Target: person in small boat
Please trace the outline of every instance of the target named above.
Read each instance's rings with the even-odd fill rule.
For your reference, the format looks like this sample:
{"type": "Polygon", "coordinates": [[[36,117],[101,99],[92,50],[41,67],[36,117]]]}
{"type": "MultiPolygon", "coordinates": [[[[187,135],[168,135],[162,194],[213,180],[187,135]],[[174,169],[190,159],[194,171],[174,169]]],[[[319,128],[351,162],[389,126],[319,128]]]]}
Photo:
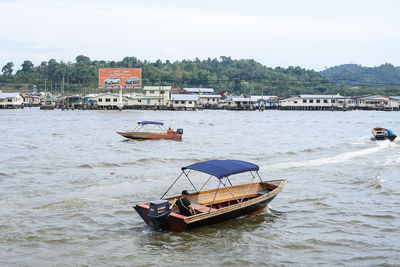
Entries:
{"type": "Polygon", "coordinates": [[[186,216],[190,216],[195,214],[195,211],[189,199],[187,198],[189,194],[187,190],[183,190],[182,193],[182,197],[177,200],[175,200],[174,204],[178,207],[179,211],[180,214],[186,216]]]}
{"type": "Polygon", "coordinates": [[[389,128],[387,131],[387,135],[390,136],[394,135],[393,134],[393,133],[389,128]]]}
{"type": "Polygon", "coordinates": [[[174,133],[173,132],[171,128],[168,128],[168,129],[167,133],[170,134],[174,133]]]}

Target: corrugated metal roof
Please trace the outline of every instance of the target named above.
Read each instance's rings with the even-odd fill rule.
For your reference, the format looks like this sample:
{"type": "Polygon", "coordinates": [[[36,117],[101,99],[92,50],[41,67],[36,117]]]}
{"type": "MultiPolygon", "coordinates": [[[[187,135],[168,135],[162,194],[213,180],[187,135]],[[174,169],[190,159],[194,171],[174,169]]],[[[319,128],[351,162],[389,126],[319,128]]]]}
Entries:
{"type": "Polygon", "coordinates": [[[199,95],[200,98],[219,98],[222,96],[220,95],[199,95]]]}
{"type": "Polygon", "coordinates": [[[214,93],[214,89],[212,88],[184,88],[184,90],[185,90],[192,93],[214,93]]]}
{"type": "Polygon", "coordinates": [[[400,100],[400,96],[390,96],[390,98],[398,100],[400,100]]]}
{"type": "Polygon", "coordinates": [[[384,96],[378,95],[372,95],[374,96],[369,96],[360,98],[358,98],[362,100],[369,99],[385,99],[388,97],[384,96]]]}
{"type": "Polygon", "coordinates": [[[336,99],[339,98],[343,98],[343,96],[337,95],[310,95],[304,94],[306,95],[301,95],[298,97],[303,98],[328,98],[328,99],[332,98],[336,99]]]}
{"type": "Polygon", "coordinates": [[[20,95],[20,93],[16,92],[14,93],[0,93],[0,97],[1,99],[10,98],[14,98],[20,95]]]}
{"type": "Polygon", "coordinates": [[[182,101],[198,101],[199,97],[199,95],[187,94],[171,94],[171,100],[182,101]]]}
{"type": "Polygon", "coordinates": [[[144,85],[143,90],[154,90],[156,91],[161,89],[162,90],[171,90],[172,86],[145,86],[144,85]]]}
{"type": "Polygon", "coordinates": [[[237,102],[249,102],[250,100],[250,98],[248,97],[232,97],[232,101],[237,102]]]}

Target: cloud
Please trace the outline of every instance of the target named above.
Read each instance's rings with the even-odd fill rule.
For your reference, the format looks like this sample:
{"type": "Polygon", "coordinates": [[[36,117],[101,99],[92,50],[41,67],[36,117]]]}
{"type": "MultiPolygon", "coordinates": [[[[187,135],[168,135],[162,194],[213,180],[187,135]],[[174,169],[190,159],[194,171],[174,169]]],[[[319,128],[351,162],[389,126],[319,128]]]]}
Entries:
{"type": "MultiPolygon", "coordinates": [[[[325,52],[340,48],[344,59],[350,58],[354,59],[354,47],[365,48],[368,44],[387,43],[400,33],[400,23],[388,12],[384,20],[380,20],[384,14],[375,9],[374,20],[366,12],[362,14],[345,10],[339,13],[338,7],[345,7],[339,3],[328,12],[324,6],[300,5],[290,1],[293,10],[298,9],[298,13],[282,11],[274,14],[274,10],[285,10],[283,5],[259,2],[251,9],[247,4],[242,13],[237,2],[220,1],[213,9],[211,3],[206,0],[204,6],[194,4],[170,5],[155,1],[154,5],[133,1],[22,1],[0,1],[0,9],[5,10],[0,18],[1,27],[0,33],[6,45],[0,45],[0,61],[31,60],[36,64],[54,57],[59,60],[73,61],[77,55],[84,54],[94,59],[119,60],[126,56],[132,56],[153,61],[159,58],[174,60],[199,57],[204,58],[226,55],[236,58],[251,58],[271,66],[301,65],[305,67],[318,68],[331,64],[337,57],[325,52]],[[229,11],[222,8],[221,2],[230,7],[229,11]],[[315,58],[315,53],[323,57],[315,58]],[[326,12],[326,17],[320,14],[326,12]],[[344,44],[351,44],[348,48],[344,44]]],[[[400,58],[393,58],[398,62],[400,58]]],[[[375,60],[379,61],[378,54],[375,60]]]]}

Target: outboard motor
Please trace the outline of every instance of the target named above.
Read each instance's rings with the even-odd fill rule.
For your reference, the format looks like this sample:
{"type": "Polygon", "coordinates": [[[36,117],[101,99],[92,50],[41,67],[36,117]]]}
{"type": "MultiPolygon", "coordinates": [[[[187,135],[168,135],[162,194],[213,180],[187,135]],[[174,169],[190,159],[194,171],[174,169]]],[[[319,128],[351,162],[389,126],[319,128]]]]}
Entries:
{"type": "Polygon", "coordinates": [[[150,203],[150,207],[149,209],[148,216],[153,224],[154,230],[158,231],[165,230],[168,228],[168,218],[171,211],[170,209],[169,202],[166,200],[159,199],[161,200],[157,200],[150,203]]]}
{"type": "Polygon", "coordinates": [[[177,134],[183,134],[183,129],[182,128],[178,128],[177,130],[177,134]]]}

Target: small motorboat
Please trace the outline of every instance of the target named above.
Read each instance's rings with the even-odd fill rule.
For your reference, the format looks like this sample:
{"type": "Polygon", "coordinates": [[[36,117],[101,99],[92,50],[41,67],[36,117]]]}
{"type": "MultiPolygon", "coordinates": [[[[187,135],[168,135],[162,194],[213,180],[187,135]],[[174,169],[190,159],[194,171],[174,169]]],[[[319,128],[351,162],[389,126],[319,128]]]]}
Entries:
{"type": "Polygon", "coordinates": [[[374,136],[374,140],[384,140],[389,139],[390,141],[394,141],[394,140],[397,136],[389,129],[382,128],[378,127],[372,129],[372,133],[374,136]]]}
{"type": "Polygon", "coordinates": [[[149,121],[140,121],[135,129],[131,132],[116,132],[126,138],[140,140],[150,140],[167,139],[180,140],[182,139],[183,131],[181,128],[174,132],[169,127],[168,131],[163,125],[165,124],[163,122],[149,121]],[[143,132],[145,126],[153,126],[153,128],[143,132]]]}
{"type": "Polygon", "coordinates": [[[139,214],[146,223],[156,231],[166,230],[171,231],[180,232],[197,227],[213,224],[246,215],[251,215],[256,214],[264,210],[270,201],[271,202],[284,187],[286,180],[278,180],[262,181],[258,172],[260,167],[250,162],[235,160],[211,160],[197,163],[181,168],[182,172],[175,180],[166,192],[158,200],[138,204],[133,207],[139,214]],[[182,176],[186,177],[190,182],[195,192],[185,196],[190,202],[196,214],[188,216],[182,215],[173,209],[175,203],[181,196],[164,197],[182,176]],[[201,172],[207,174],[205,178],[205,182],[198,190],[188,175],[192,170],[201,172]],[[232,185],[230,175],[249,172],[250,183],[236,185],[232,185]],[[212,177],[218,178],[218,187],[210,190],[203,190],[212,177]]]}

